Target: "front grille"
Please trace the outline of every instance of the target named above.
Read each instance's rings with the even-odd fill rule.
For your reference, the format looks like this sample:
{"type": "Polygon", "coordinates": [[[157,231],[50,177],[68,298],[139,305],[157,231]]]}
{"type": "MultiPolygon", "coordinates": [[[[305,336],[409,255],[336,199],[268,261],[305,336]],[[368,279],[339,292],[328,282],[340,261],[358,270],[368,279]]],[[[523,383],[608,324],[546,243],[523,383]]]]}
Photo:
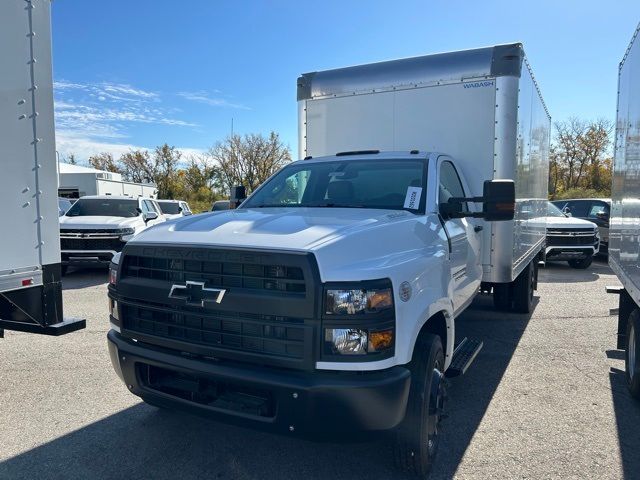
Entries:
{"type": "Polygon", "coordinates": [[[132,336],[142,342],[196,355],[234,361],[246,361],[279,367],[310,370],[314,368],[314,356],[317,351],[320,326],[318,299],[320,281],[313,254],[185,245],[168,246],[130,242],[124,248],[114,295],[120,306],[123,334],[132,336]],[[225,290],[219,302],[210,298],[201,301],[203,289],[225,290]],[[188,282],[199,287],[186,288],[188,282]],[[171,294],[178,288],[180,295],[171,294]]]}
{"type": "Polygon", "coordinates": [[[255,290],[263,290],[275,292],[305,294],[306,288],[301,267],[279,265],[275,264],[269,265],[224,261],[210,261],[161,258],[146,256],[127,255],[124,260],[121,276],[125,278],[130,277],[182,283],[188,281],[204,282],[206,287],[227,288],[241,288],[255,290]]]}
{"type": "Polygon", "coordinates": [[[261,354],[298,360],[302,360],[304,356],[305,332],[309,331],[302,319],[255,314],[223,312],[206,314],[171,310],[157,306],[138,304],[121,304],[121,311],[124,329],[134,332],[199,345],[261,354]]]}
{"type": "Polygon", "coordinates": [[[118,238],[61,238],[61,250],[112,250],[117,252],[121,251],[125,243],[118,238]]]}
{"type": "Polygon", "coordinates": [[[595,232],[593,228],[588,227],[586,228],[568,229],[556,228],[548,228],[546,242],[548,246],[593,246],[597,241],[595,232]]]}

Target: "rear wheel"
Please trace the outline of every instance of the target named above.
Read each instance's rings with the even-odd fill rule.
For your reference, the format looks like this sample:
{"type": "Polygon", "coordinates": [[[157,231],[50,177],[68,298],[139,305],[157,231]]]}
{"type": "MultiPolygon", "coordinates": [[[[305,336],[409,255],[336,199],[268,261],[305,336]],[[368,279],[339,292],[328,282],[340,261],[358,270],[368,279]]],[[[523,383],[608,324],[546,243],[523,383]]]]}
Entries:
{"type": "Polygon", "coordinates": [[[502,284],[495,284],[493,287],[493,298],[494,306],[497,310],[502,311],[507,311],[511,309],[512,303],[512,287],[511,283],[506,283],[502,284]]]}
{"type": "Polygon", "coordinates": [[[536,281],[536,276],[534,262],[533,260],[525,268],[516,279],[513,284],[513,303],[514,311],[521,313],[530,313],[533,309],[533,297],[536,281]]]}
{"type": "Polygon", "coordinates": [[[627,346],[625,354],[625,364],[627,383],[629,389],[633,397],[640,400],[640,311],[635,309],[629,318],[627,328],[627,346]]]}
{"type": "Polygon", "coordinates": [[[583,259],[579,259],[569,260],[568,263],[572,268],[579,269],[585,269],[589,267],[592,263],[593,259],[592,255],[588,257],[583,259]]]}
{"type": "Polygon", "coordinates": [[[397,430],[394,449],[396,464],[402,470],[418,477],[423,478],[427,476],[433,464],[438,449],[440,422],[444,406],[445,394],[444,369],[444,357],[442,343],[439,336],[432,334],[427,334],[420,338],[416,345],[413,357],[409,367],[411,371],[411,385],[405,418],[397,430]]]}

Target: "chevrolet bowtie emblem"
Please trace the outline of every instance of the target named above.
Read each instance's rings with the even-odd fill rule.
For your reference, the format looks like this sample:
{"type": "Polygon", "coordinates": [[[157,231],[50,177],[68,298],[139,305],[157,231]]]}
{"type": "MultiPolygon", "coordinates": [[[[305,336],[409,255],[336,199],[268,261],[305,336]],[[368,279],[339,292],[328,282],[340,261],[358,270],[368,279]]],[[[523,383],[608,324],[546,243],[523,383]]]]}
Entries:
{"type": "Polygon", "coordinates": [[[186,281],[185,285],[172,285],[170,292],[168,296],[170,299],[184,300],[187,305],[194,306],[204,307],[205,302],[214,302],[220,304],[226,292],[226,289],[210,288],[205,288],[204,282],[186,281]]]}

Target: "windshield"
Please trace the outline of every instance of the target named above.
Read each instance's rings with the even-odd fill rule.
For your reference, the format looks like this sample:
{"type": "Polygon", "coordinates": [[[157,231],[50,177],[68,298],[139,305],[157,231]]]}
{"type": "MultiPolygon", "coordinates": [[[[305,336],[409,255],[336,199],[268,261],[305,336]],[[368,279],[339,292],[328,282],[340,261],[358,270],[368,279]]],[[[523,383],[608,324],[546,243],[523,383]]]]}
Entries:
{"type": "Polygon", "coordinates": [[[163,214],[179,214],[180,212],[180,206],[178,202],[174,202],[158,201],[159,204],[163,214]]]}
{"type": "Polygon", "coordinates": [[[425,196],[423,190],[425,179],[425,164],[423,160],[387,159],[383,160],[353,160],[343,161],[301,162],[284,168],[260,188],[243,204],[241,208],[292,207],[334,207],[388,209],[398,210],[405,209],[416,212],[424,212],[425,196]]]}
{"type": "Polygon", "coordinates": [[[85,199],[81,198],[69,209],[66,215],[70,217],[83,216],[102,216],[125,217],[135,217],[139,215],[138,204],[138,200],[116,199],[85,199]]]}
{"type": "Polygon", "coordinates": [[[553,204],[552,203],[548,203],[548,216],[555,217],[565,217],[564,213],[557,207],[553,204]]]}

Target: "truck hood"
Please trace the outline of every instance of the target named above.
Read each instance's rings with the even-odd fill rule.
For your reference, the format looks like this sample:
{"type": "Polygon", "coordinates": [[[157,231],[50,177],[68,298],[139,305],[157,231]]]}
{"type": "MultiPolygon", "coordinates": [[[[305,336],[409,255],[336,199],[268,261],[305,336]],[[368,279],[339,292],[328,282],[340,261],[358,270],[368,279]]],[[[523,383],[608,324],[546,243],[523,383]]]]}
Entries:
{"type": "Polygon", "coordinates": [[[122,217],[98,216],[79,216],[75,217],[61,216],[60,219],[60,228],[62,229],[66,228],[83,229],[106,229],[134,227],[145,224],[140,217],[132,217],[128,218],[122,217]]]}
{"type": "Polygon", "coordinates": [[[584,228],[591,227],[595,228],[596,224],[592,222],[573,217],[546,217],[546,228],[584,228]]]}
{"type": "Polygon", "coordinates": [[[269,249],[310,251],[316,249],[329,242],[371,229],[417,218],[411,212],[367,209],[333,208],[270,208],[266,209],[243,209],[198,215],[187,217],[155,226],[136,236],[133,242],[154,243],[192,243],[219,246],[264,248],[269,249]]]}

